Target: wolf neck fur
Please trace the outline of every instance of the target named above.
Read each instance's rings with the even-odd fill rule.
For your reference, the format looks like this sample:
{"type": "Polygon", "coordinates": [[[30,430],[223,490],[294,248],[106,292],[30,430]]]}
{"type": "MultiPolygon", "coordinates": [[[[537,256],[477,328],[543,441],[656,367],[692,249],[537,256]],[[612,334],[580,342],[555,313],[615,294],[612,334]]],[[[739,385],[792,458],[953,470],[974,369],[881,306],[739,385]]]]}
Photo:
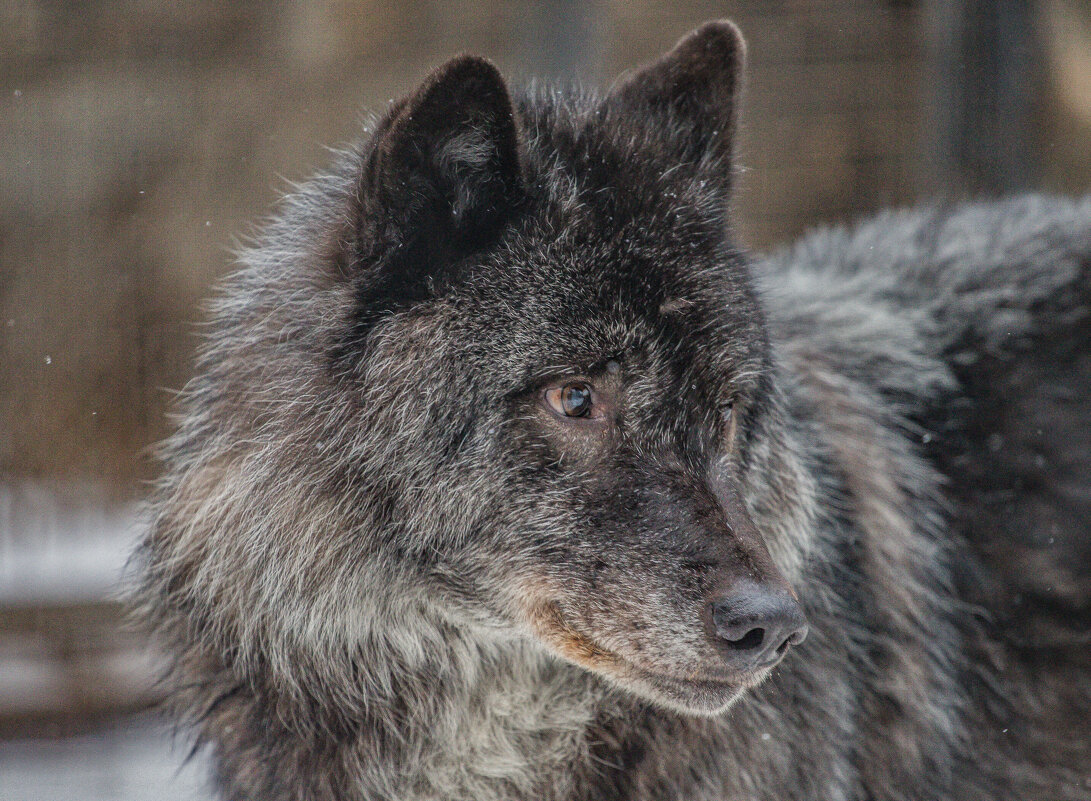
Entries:
{"type": "Polygon", "coordinates": [[[586,732],[610,694],[596,678],[544,652],[540,647],[526,640],[501,638],[475,625],[455,624],[434,608],[423,606],[394,618],[387,615],[383,631],[372,631],[356,653],[360,722],[355,736],[348,737],[346,770],[358,761],[368,767],[354,777],[363,784],[364,797],[426,798],[467,797],[482,799],[513,797],[563,798],[572,791],[557,777],[578,775],[575,765],[587,751],[586,732]],[[380,762],[387,768],[381,772],[374,770],[380,762]]]}

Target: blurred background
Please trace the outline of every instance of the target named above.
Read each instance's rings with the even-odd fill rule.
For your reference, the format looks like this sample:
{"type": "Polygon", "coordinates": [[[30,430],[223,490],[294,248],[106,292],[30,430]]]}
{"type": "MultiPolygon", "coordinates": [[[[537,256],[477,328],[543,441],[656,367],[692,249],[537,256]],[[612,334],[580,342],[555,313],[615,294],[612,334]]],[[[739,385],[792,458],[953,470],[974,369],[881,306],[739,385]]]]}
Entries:
{"type": "Polygon", "coordinates": [[[725,2],[622,0],[480,0],[469,2],[370,0],[111,0],[0,0],[0,799],[176,799],[204,797],[206,764],[201,756],[183,765],[186,750],[153,714],[155,657],[125,625],[118,599],[118,578],[139,526],[136,505],[156,471],[148,447],[167,433],[169,397],[186,382],[201,302],[213,281],[230,268],[233,237],[249,233],[285,186],[327,163],[326,148],[355,138],[364,110],[380,111],[439,62],[462,50],[488,55],[509,77],[551,76],[598,85],[669,48],[678,37],[707,18],[731,17],[749,40],[750,65],[740,147],[743,174],[735,206],[741,239],[755,250],[775,248],[816,223],[847,222],[884,206],[1035,189],[1076,194],[1091,188],[1091,2],[1084,0],[768,0],[725,2]]]}

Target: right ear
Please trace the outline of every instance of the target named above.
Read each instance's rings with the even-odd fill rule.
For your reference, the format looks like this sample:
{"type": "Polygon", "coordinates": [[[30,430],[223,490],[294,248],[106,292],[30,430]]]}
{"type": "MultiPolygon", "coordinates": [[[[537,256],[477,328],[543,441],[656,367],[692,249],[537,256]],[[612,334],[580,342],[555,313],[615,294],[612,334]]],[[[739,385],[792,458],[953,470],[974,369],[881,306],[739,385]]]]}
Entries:
{"type": "MultiPolygon", "coordinates": [[[[473,248],[492,235],[518,205],[523,192],[517,124],[506,84],[496,68],[485,59],[462,55],[437,68],[415,93],[393,105],[376,130],[359,179],[357,231],[364,258],[407,246],[424,250],[424,259],[441,243],[441,250],[473,248]]],[[[430,270],[440,265],[420,265],[430,270]]]]}
{"type": "Polygon", "coordinates": [[[667,145],[675,149],[675,156],[683,161],[694,162],[709,154],[729,163],[732,155],[745,59],[745,43],[739,28],[729,20],[706,23],[682,38],[669,52],[625,77],[611,92],[610,102],[620,107],[626,115],[655,120],[654,128],[668,132],[667,145]]]}

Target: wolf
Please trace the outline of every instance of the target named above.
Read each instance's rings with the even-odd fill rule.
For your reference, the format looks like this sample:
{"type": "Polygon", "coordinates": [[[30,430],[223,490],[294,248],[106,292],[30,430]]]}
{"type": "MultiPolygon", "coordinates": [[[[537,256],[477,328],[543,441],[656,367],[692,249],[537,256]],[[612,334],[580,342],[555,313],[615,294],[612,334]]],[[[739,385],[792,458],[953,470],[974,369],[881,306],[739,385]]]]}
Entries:
{"type": "Polygon", "coordinates": [[[394,104],[329,171],[290,194],[219,293],[193,381],[185,388],[138,554],[140,615],[167,655],[170,708],[213,753],[223,799],[414,799],[900,801],[1091,800],[1091,201],[1041,197],[890,212],[851,228],[822,229],[772,257],[749,256],[736,242],[729,216],[745,44],[735,25],[709,22],[603,93],[510,87],[486,59],[457,56],[394,104]]]}

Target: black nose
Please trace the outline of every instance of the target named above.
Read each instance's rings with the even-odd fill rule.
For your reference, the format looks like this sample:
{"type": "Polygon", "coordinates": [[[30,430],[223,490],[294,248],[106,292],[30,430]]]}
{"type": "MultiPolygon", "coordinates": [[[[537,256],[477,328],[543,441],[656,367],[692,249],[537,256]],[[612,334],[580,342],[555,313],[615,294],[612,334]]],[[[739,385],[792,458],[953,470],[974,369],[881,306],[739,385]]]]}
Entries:
{"type": "Polygon", "coordinates": [[[734,586],[729,594],[711,601],[708,618],[710,633],[728,664],[740,670],[752,670],[771,666],[781,659],[791,645],[797,645],[805,639],[808,628],[802,609],[787,591],[777,588],[767,588],[757,584],[748,583],[734,586]]]}

